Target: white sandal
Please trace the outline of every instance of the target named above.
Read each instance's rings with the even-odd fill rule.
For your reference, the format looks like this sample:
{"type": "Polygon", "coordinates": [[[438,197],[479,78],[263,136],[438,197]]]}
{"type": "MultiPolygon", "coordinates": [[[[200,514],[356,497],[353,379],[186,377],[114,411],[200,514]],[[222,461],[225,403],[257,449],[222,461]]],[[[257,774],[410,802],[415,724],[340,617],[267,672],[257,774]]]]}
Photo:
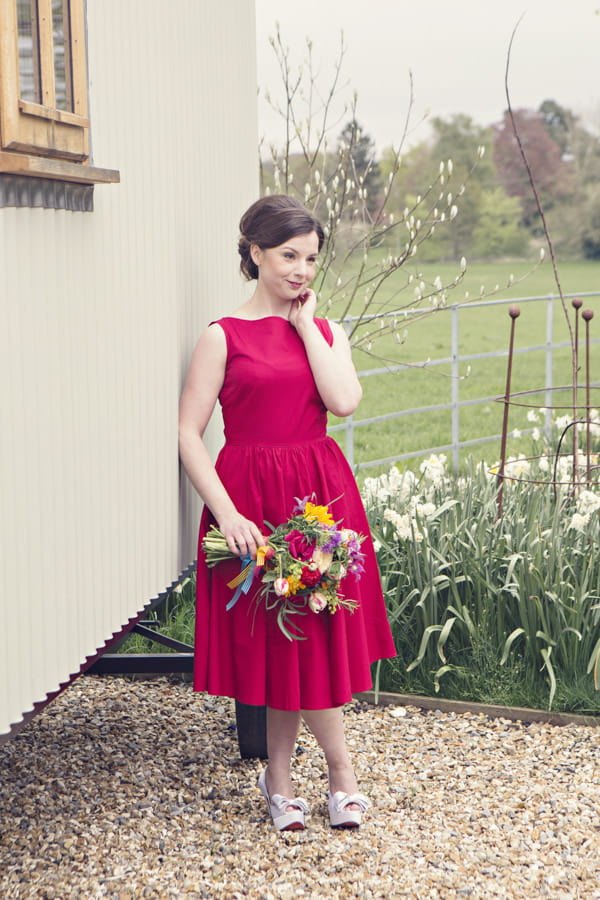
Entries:
{"type": "Polygon", "coordinates": [[[304,815],[309,813],[309,808],[305,800],[299,797],[290,799],[276,793],[270,798],[266,785],[266,768],[259,773],[258,786],[265,800],[274,825],[279,831],[293,831],[305,829],[304,815]],[[285,812],[289,806],[295,807],[291,812],[285,812]]]}
{"type": "Polygon", "coordinates": [[[333,796],[330,791],[328,804],[330,821],[331,826],[335,828],[357,828],[361,825],[362,813],[368,809],[371,804],[367,797],[359,793],[349,794],[339,791],[333,794],[333,796]],[[359,805],[360,809],[356,810],[346,809],[353,804],[359,805]]]}

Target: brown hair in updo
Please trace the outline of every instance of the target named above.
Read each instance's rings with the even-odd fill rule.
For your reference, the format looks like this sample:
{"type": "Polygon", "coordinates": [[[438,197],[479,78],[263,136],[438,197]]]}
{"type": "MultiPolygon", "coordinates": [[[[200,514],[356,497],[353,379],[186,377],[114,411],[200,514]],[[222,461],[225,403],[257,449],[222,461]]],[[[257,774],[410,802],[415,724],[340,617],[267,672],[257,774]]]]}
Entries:
{"type": "Polygon", "coordinates": [[[318,248],[321,249],[324,239],[323,229],[318,220],[296,199],[287,195],[277,194],[264,197],[255,202],[243,215],[240,222],[240,236],[238,244],[238,251],[241,257],[240,270],[247,280],[258,279],[258,268],[252,259],[250,250],[252,243],[263,249],[267,249],[279,246],[292,237],[313,232],[318,235],[318,248]]]}

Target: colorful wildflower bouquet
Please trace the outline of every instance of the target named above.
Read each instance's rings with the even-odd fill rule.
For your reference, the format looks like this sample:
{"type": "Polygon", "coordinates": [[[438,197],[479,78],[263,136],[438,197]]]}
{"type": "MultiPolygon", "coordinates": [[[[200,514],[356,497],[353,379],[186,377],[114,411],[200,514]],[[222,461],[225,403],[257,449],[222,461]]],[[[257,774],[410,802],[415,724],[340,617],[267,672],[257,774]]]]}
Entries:
{"type": "MultiPolygon", "coordinates": [[[[256,560],[243,559],[241,572],[227,585],[236,591],[227,606],[228,610],[236,603],[242,593],[247,593],[255,579],[260,578],[262,587],[258,597],[265,600],[267,609],[277,608],[277,622],[284,635],[290,640],[304,638],[292,617],[327,611],[334,613],[340,608],[352,610],[357,607],[357,601],[343,596],[339,586],[347,572],[359,578],[364,570],[363,563],[364,555],[359,548],[365,537],[349,529],[340,527],[334,521],[328,506],[317,505],[308,498],[296,499],[296,505],[289,520],[277,527],[265,523],[272,532],[264,545],[258,548],[256,560]]],[[[225,560],[236,558],[229,548],[222,533],[213,525],[202,543],[207,565],[213,566],[225,560]]]]}

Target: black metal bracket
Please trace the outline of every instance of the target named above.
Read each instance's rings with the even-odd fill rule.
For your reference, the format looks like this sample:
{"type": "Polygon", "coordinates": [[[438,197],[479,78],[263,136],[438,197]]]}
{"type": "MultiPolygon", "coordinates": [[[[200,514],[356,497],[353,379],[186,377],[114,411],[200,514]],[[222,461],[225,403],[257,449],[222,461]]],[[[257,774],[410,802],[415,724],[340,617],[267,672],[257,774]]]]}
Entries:
{"type": "Polygon", "coordinates": [[[194,647],[169,637],[154,629],[161,624],[153,620],[143,620],[135,625],[132,629],[130,633],[137,633],[146,638],[170,649],[178,653],[194,653],[194,647]]]}
{"type": "MultiPolygon", "coordinates": [[[[157,626],[161,623],[150,621],[142,621],[134,626],[131,630],[174,651],[170,653],[129,654],[125,653],[105,653],[88,669],[88,673],[96,675],[169,674],[193,674],[194,648],[153,630],[152,626],[157,626]]],[[[266,759],[266,708],[262,706],[254,706],[242,703],[236,700],[235,705],[237,732],[240,754],[243,759],[256,758],[266,759]]]]}

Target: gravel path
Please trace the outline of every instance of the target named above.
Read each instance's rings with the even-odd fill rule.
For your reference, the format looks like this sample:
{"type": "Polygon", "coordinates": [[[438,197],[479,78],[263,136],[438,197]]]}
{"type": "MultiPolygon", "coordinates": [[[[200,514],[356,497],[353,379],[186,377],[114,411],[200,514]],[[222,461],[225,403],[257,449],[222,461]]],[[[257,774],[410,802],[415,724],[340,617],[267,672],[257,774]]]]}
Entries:
{"type": "Polygon", "coordinates": [[[347,733],[363,789],[375,803],[359,832],[332,832],[327,820],[323,758],[309,732],[302,731],[294,764],[294,781],[313,809],[305,832],[281,836],[273,830],[255,782],[261,763],[239,759],[232,702],[193,693],[189,685],[161,679],[139,683],[120,678],[83,677],[0,750],[0,897],[57,900],[211,898],[274,900],[356,898],[560,898],[600,898],[600,731],[584,726],[524,725],[472,715],[445,714],[393,707],[375,708],[356,702],[347,709],[347,733]]]}

